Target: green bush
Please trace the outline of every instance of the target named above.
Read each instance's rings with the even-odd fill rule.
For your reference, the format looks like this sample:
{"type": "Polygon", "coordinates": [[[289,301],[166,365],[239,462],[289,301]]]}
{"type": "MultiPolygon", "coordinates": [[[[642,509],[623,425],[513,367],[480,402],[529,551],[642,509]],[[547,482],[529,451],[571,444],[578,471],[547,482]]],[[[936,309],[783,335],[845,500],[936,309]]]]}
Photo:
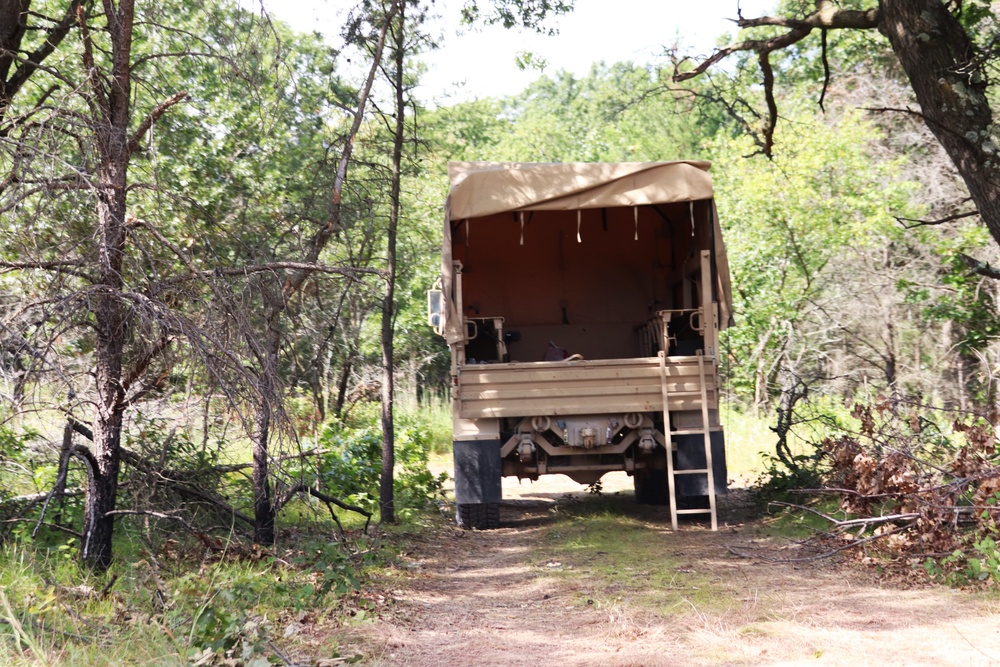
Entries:
{"type": "MultiPolygon", "coordinates": [[[[378,507],[382,436],[377,420],[370,410],[355,410],[355,416],[350,425],[336,422],[328,423],[319,435],[317,446],[323,453],[311,462],[312,471],[301,470],[304,478],[312,477],[324,492],[374,512],[378,507]],[[361,417],[367,413],[368,420],[361,417]]],[[[433,427],[418,413],[405,413],[397,416],[395,428],[395,481],[394,488],[397,511],[404,519],[413,512],[427,507],[441,497],[446,474],[434,475],[428,468],[429,456],[434,444],[433,427]]]]}
{"type": "Polygon", "coordinates": [[[820,488],[823,484],[821,467],[822,453],[817,449],[814,453],[794,455],[790,458],[791,466],[787,465],[776,456],[768,455],[763,456],[765,469],[752,488],[755,504],[761,507],[774,500],[786,501],[791,499],[797,490],[820,488]]]}

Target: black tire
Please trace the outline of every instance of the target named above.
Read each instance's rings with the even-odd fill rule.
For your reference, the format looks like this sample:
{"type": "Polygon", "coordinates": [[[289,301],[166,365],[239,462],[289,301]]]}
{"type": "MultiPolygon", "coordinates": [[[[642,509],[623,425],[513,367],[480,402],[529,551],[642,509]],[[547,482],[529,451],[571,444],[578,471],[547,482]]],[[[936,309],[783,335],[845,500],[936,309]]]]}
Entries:
{"type": "Polygon", "coordinates": [[[632,477],[632,483],[635,487],[635,501],[645,505],[670,505],[670,487],[667,483],[667,461],[665,453],[661,450],[653,453],[654,461],[650,467],[636,470],[632,477]],[[662,467],[658,464],[662,458],[662,467]]]}
{"type": "Polygon", "coordinates": [[[677,501],[677,509],[687,510],[688,509],[709,509],[710,507],[709,500],[707,495],[700,495],[696,496],[678,496],[677,501]]]}
{"type": "Polygon", "coordinates": [[[457,521],[459,526],[464,529],[474,529],[481,530],[494,529],[498,528],[500,523],[499,514],[499,503],[477,503],[473,504],[458,504],[457,521]]]}

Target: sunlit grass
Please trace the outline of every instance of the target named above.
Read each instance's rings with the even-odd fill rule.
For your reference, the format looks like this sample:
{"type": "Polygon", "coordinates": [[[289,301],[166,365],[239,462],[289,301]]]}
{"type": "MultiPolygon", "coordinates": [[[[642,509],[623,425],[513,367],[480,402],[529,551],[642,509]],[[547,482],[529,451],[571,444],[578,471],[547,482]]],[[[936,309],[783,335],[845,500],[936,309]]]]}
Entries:
{"type": "Polygon", "coordinates": [[[400,415],[419,415],[419,419],[429,429],[431,436],[431,452],[438,454],[450,451],[452,443],[452,406],[450,398],[445,394],[425,394],[419,402],[412,396],[406,396],[396,404],[400,415]]]}
{"type": "Polygon", "coordinates": [[[721,419],[725,430],[726,444],[726,454],[729,478],[734,481],[737,487],[748,486],[757,480],[765,470],[765,457],[774,453],[775,433],[769,429],[773,424],[773,419],[747,412],[740,412],[728,406],[722,406],[721,419]]]}
{"type": "MultiPolygon", "coordinates": [[[[738,486],[748,486],[758,481],[768,468],[769,460],[774,457],[778,436],[772,429],[778,420],[774,412],[757,414],[752,411],[743,411],[724,404],[720,415],[726,434],[726,452],[729,477],[738,486]]],[[[808,455],[814,453],[814,445],[833,433],[830,427],[818,421],[798,425],[789,436],[788,445],[793,455],[808,455]]]]}
{"type": "MultiPolygon", "coordinates": [[[[308,531],[298,528],[286,546],[263,551],[242,543],[224,544],[222,552],[206,553],[195,541],[171,540],[154,553],[133,545],[130,558],[118,558],[107,573],[96,575],[80,565],[75,549],[42,550],[33,545],[13,541],[0,550],[0,665],[80,665],[86,667],[112,665],[252,664],[269,664],[279,660],[275,645],[285,654],[297,650],[299,639],[285,633],[289,624],[307,618],[312,625],[338,627],[341,619],[365,608],[365,581],[395,555],[391,544],[375,548],[378,537],[351,533],[347,545],[335,540],[329,525],[308,531]]],[[[337,658],[337,645],[332,642],[323,658],[337,658]]]]}
{"type": "MultiPolygon", "coordinates": [[[[214,531],[202,538],[217,543],[211,548],[195,535],[140,518],[124,516],[117,521],[114,562],[108,574],[96,575],[81,567],[76,541],[64,537],[31,539],[29,526],[10,535],[0,554],[0,665],[153,665],[216,664],[272,664],[284,661],[274,647],[293,657],[297,649],[313,658],[339,658],[336,641],[331,640],[317,655],[315,647],[305,646],[312,630],[286,636],[290,623],[317,623],[327,635],[350,619],[364,616],[376,609],[367,597],[370,584],[395,556],[396,531],[419,530],[423,522],[438,515],[434,506],[403,506],[406,493],[397,494],[398,526],[374,528],[362,535],[365,517],[334,507],[347,535],[345,542],[325,503],[310,497],[293,499],[278,516],[276,547],[262,549],[251,544],[247,535],[214,531]]],[[[426,449],[447,449],[450,444],[450,405],[435,399],[398,410],[400,443],[423,442],[426,449]]],[[[236,508],[247,509],[249,485],[243,472],[236,472],[219,484],[222,493],[236,508]]],[[[222,441],[219,463],[250,461],[250,443],[245,436],[222,441]]],[[[355,414],[358,424],[377,430],[377,409],[365,405],[355,414]]],[[[141,444],[153,447],[172,436],[146,425],[141,444]]],[[[302,435],[303,450],[323,443],[311,434],[302,435]]]]}
{"type": "Polygon", "coordinates": [[[625,505],[622,498],[611,498],[604,500],[588,499],[587,503],[559,507],[557,521],[549,526],[536,550],[539,557],[536,566],[543,572],[575,582],[578,593],[575,600],[577,604],[610,607],[627,602],[630,607],[652,611],[660,615],[681,615],[690,612],[692,606],[700,610],[714,609],[720,602],[719,592],[708,577],[698,572],[698,564],[680,554],[671,553],[669,532],[661,526],[650,524],[635,516],[633,504],[625,505]]]}

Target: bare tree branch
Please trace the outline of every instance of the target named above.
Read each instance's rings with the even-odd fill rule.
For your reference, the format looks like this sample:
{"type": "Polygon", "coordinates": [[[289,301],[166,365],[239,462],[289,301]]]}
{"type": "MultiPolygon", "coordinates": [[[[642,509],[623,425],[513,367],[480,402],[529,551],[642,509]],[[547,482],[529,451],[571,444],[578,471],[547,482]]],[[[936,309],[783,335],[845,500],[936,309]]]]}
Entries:
{"type": "Polygon", "coordinates": [[[821,57],[824,73],[824,78],[821,93],[818,102],[820,109],[825,113],[824,101],[831,81],[831,72],[828,54],[828,31],[824,28],[821,32],[821,57]]]}
{"type": "Polygon", "coordinates": [[[770,38],[740,41],[719,49],[689,70],[681,71],[680,67],[687,62],[687,57],[675,63],[673,80],[678,83],[698,76],[725,58],[739,52],[757,52],[763,79],[765,99],[768,111],[763,132],[763,144],[760,151],[767,157],[771,158],[778,115],[774,92],[774,76],[769,56],[773,52],[787,48],[803,40],[815,29],[821,30],[822,54],[825,77],[819,103],[822,110],[830,78],[829,63],[827,59],[827,31],[838,29],[869,29],[878,27],[879,14],[877,9],[861,11],[840,9],[830,0],[817,0],[815,11],[802,19],[768,16],[750,19],[743,18],[741,14],[735,23],[742,29],[768,26],[787,28],[787,32],[770,38]]]}
{"type": "Polygon", "coordinates": [[[924,220],[901,217],[894,217],[906,230],[913,229],[924,226],[933,226],[940,225],[962,219],[979,215],[978,210],[973,210],[954,214],[935,220],[924,220]],[[913,224],[905,224],[907,223],[915,223],[913,224]]]}
{"type": "Polygon", "coordinates": [[[128,150],[130,156],[137,148],[142,137],[163,114],[171,107],[175,105],[187,97],[187,92],[179,92],[155,107],[140,124],[134,133],[129,143],[128,150]]]}
{"type": "Polygon", "coordinates": [[[990,265],[989,263],[978,260],[960,252],[958,256],[969,268],[971,273],[981,275],[988,278],[1000,280],[1000,270],[990,265]]]}

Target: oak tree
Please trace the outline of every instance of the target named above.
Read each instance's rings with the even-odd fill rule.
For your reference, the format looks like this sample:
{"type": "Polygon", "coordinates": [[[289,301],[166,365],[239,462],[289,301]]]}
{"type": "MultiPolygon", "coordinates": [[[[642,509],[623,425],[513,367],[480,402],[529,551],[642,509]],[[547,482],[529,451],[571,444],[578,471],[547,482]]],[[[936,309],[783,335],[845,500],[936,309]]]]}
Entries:
{"type": "Polygon", "coordinates": [[[674,75],[674,81],[685,81],[701,74],[730,55],[742,53],[756,54],[764,91],[766,110],[759,146],[760,151],[770,156],[779,114],[773,60],[779,52],[804,46],[810,36],[820,36],[819,52],[826,74],[824,92],[829,81],[828,36],[831,32],[849,30],[876,31],[883,36],[907,77],[920,110],[901,108],[899,112],[918,115],[949,156],[963,180],[973,203],[996,243],[1000,244],[1000,170],[997,131],[994,123],[990,87],[1000,56],[996,17],[990,3],[983,0],[888,0],[837,3],[832,0],[817,0],[813,3],[791,2],[783,5],[788,11],[777,15],[748,18],[739,15],[736,21],[746,37],[716,51],[710,57],[690,67],[684,60],[674,75]]]}

